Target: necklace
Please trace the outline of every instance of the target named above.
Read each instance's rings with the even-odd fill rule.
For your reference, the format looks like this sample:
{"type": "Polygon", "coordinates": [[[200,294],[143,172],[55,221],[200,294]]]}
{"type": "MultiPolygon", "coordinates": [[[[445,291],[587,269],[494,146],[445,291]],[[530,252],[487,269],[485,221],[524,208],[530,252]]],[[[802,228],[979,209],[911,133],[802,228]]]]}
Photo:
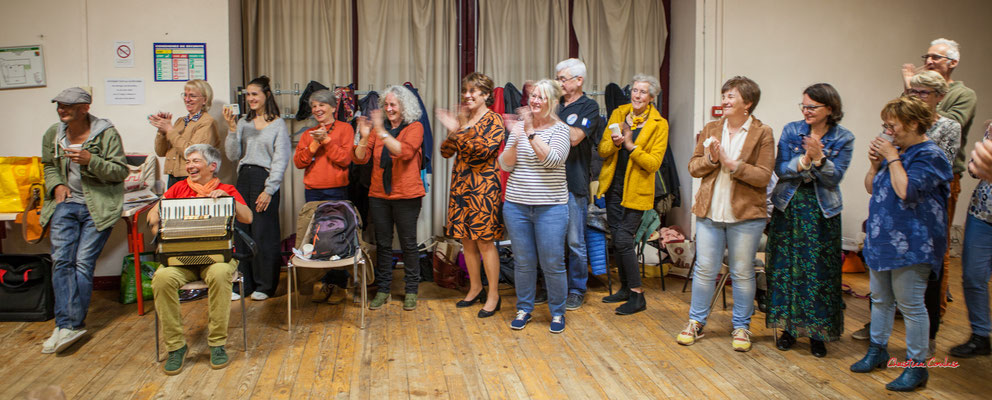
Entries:
{"type": "Polygon", "coordinates": [[[632,119],[634,128],[635,127],[640,126],[647,118],[651,107],[649,104],[648,106],[642,114],[633,116],[632,119]]]}

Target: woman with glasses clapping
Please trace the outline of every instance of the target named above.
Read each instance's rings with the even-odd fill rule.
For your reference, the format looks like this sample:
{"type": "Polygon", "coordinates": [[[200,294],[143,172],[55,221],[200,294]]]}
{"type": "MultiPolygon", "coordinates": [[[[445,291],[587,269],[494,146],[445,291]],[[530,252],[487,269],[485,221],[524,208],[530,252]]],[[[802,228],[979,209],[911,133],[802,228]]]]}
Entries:
{"type": "Polygon", "coordinates": [[[187,174],[185,165],[186,161],[183,155],[186,148],[194,144],[208,144],[216,148],[220,147],[218,131],[214,118],[208,114],[213,98],[212,88],[206,81],[195,79],[187,82],[181,95],[188,114],[178,118],[172,123],[172,113],[162,112],[148,116],[149,123],[158,129],[155,139],[155,151],[158,156],[165,157],[165,172],[168,176],[168,187],[181,180],[185,179],[187,174]]]}

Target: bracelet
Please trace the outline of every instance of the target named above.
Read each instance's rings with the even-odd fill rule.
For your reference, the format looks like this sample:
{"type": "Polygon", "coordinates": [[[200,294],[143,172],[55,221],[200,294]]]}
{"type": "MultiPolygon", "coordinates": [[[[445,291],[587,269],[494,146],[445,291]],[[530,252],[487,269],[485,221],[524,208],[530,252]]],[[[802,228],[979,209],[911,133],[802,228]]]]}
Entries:
{"type": "Polygon", "coordinates": [[[826,156],[822,156],[819,160],[813,162],[813,166],[818,167],[818,168],[825,164],[826,158],[826,156]]]}
{"type": "Polygon", "coordinates": [[[890,165],[896,162],[900,162],[901,164],[902,160],[901,157],[894,160],[890,160],[892,161],[887,160],[887,164],[890,165]]]}
{"type": "Polygon", "coordinates": [[[810,169],[811,166],[803,161],[808,157],[804,156],[801,156],[798,162],[799,166],[801,170],[806,170],[810,169]]]}

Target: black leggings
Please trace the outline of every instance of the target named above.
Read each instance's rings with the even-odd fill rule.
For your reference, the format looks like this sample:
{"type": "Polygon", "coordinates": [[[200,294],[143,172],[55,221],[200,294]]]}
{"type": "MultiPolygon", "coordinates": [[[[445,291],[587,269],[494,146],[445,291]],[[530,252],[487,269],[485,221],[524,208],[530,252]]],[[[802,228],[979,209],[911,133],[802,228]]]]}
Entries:
{"type": "Polygon", "coordinates": [[[254,214],[252,224],[236,223],[238,227],[246,231],[257,244],[258,251],[253,259],[240,261],[239,269],[244,276],[245,293],[256,291],[262,292],[270,296],[274,295],[278,286],[281,260],[281,240],[279,216],[280,190],[271,196],[269,207],[263,212],[255,212],[255,204],[258,197],[264,191],[265,181],[269,175],[268,171],[264,168],[252,165],[243,165],[239,170],[236,188],[254,214]]]}
{"type": "Polygon", "coordinates": [[[633,289],[641,287],[641,278],[636,255],[636,245],[634,236],[639,226],[644,211],[630,209],[622,206],[622,188],[614,182],[614,187],[610,188],[607,195],[607,220],[613,239],[613,243],[615,250],[615,261],[619,271],[619,275],[622,287],[633,289]]]}
{"type": "Polygon", "coordinates": [[[392,280],[392,253],[393,231],[395,226],[402,252],[405,269],[405,294],[417,294],[420,280],[419,255],[417,241],[417,222],[421,209],[421,198],[391,200],[369,197],[369,215],[374,226],[376,246],[376,279],[378,283],[378,293],[389,293],[392,280]]]}

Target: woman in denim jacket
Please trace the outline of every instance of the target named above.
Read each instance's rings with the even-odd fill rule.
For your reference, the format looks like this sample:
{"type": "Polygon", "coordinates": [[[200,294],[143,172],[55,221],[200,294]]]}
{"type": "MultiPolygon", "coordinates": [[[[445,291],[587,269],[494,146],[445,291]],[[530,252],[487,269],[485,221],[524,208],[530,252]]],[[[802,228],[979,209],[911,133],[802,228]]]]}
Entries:
{"type": "Polygon", "coordinates": [[[768,262],[766,268],[768,288],[766,326],[784,330],[775,345],[784,352],[794,345],[797,337],[809,336],[811,353],[818,358],[827,355],[824,342],[838,340],[843,330],[843,301],[841,297],[842,270],[841,247],[842,240],[840,216],[842,201],[839,185],[849,165],[853,150],[854,134],[838,124],[843,116],[840,96],[830,84],[818,83],[805,88],[800,106],[804,119],[786,125],[779,140],[775,171],[779,179],[772,193],[774,209],[768,228],[768,262]]]}

